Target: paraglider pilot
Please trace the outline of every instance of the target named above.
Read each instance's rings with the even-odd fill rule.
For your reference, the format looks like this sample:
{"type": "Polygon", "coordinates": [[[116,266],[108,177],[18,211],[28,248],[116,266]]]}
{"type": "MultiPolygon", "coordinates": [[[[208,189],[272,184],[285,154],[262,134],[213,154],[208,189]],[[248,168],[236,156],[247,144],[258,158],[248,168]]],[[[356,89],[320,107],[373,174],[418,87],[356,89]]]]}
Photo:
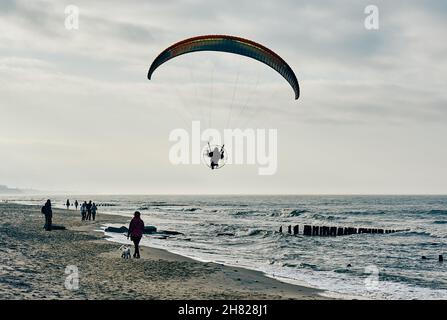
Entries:
{"type": "Polygon", "coordinates": [[[209,160],[211,161],[210,166],[212,170],[219,167],[219,160],[224,159],[224,146],[222,146],[220,152],[219,150],[217,146],[216,146],[212,152],[210,146],[209,149],[208,155],[211,159],[209,160]]]}

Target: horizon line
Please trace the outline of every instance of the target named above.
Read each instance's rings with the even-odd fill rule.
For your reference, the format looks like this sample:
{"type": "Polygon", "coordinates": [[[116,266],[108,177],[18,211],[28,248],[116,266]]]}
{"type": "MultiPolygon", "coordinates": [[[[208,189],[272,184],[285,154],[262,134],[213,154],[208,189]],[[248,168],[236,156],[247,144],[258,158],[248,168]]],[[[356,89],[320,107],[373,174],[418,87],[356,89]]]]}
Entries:
{"type": "Polygon", "coordinates": [[[34,193],[6,193],[4,194],[0,193],[0,196],[37,196],[50,195],[57,196],[68,195],[72,196],[79,195],[79,196],[86,195],[109,196],[447,196],[447,193],[102,193],[88,192],[86,193],[54,191],[41,191],[34,193]]]}

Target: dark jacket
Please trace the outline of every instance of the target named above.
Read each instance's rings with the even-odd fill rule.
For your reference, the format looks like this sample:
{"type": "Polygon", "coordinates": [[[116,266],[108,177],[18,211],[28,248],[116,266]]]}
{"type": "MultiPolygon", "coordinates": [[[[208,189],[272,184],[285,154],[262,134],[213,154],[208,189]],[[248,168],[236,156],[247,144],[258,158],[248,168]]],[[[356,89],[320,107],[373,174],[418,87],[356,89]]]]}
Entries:
{"type": "Polygon", "coordinates": [[[42,214],[44,214],[46,216],[52,217],[52,210],[50,205],[45,204],[42,208],[41,210],[42,214]]]}
{"type": "Polygon", "coordinates": [[[128,235],[130,235],[132,237],[141,238],[143,234],[144,228],[144,223],[142,219],[141,221],[141,218],[134,217],[131,221],[129,226],[129,230],[128,235]]]}

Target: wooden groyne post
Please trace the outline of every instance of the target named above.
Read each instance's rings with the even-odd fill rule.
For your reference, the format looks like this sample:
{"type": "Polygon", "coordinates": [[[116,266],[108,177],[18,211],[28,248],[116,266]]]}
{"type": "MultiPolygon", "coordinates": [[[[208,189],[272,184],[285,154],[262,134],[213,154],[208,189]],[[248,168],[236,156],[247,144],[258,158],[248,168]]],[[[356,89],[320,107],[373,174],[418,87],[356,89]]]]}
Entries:
{"type": "MultiPolygon", "coordinates": [[[[303,230],[303,235],[308,236],[331,236],[331,237],[347,235],[358,234],[387,234],[404,231],[408,231],[411,229],[403,229],[399,230],[389,229],[367,228],[343,227],[329,226],[318,226],[304,225],[303,230]]],[[[287,229],[288,234],[298,235],[300,234],[299,225],[292,226],[288,224],[287,229]]],[[[283,232],[283,228],[284,227],[280,226],[279,231],[281,233],[283,232]]],[[[444,258],[440,254],[440,261],[444,258]]]]}
{"type": "Polygon", "coordinates": [[[337,234],[337,227],[331,227],[330,230],[330,236],[336,236],[337,234]]]}
{"type": "Polygon", "coordinates": [[[295,225],[293,228],[293,234],[295,235],[299,234],[299,225],[295,225]]]}
{"type": "Polygon", "coordinates": [[[311,236],[312,234],[312,227],[309,225],[305,225],[304,227],[303,234],[306,235],[311,236]]]}

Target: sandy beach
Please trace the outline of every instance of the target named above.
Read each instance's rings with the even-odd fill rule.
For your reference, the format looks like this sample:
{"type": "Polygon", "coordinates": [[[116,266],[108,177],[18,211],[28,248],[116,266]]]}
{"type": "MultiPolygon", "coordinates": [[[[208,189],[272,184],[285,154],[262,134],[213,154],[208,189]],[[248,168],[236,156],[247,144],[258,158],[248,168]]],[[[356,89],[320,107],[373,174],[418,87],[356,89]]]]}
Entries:
{"type": "Polygon", "coordinates": [[[98,213],[97,221],[82,222],[78,211],[53,209],[53,225],[64,226],[66,230],[54,230],[50,232],[43,230],[44,220],[39,207],[4,203],[0,203],[0,299],[236,299],[326,299],[319,295],[321,290],[288,284],[267,277],[259,272],[212,263],[203,263],[162,250],[148,247],[141,247],[141,259],[124,260],[120,258],[119,244],[107,241],[102,233],[95,231],[107,223],[116,223],[127,224],[129,220],[123,217],[98,213]],[[75,265],[79,271],[79,288],[75,290],[66,289],[66,266],[75,265]]]}

